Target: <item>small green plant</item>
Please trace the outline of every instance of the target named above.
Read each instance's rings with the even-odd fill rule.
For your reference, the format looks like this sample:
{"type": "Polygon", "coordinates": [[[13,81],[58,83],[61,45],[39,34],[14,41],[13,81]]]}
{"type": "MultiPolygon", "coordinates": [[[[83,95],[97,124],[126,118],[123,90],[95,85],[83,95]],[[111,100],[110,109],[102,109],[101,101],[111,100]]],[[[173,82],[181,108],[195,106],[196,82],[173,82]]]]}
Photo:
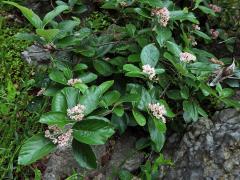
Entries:
{"type": "Polygon", "coordinates": [[[41,110],[31,112],[27,110],[28,104],[34,100],[33,94],[31,92],[35,83],[33,74],[34,72],[32,67],[31,67],[21,59],[21,53],[29,44],[29,42],[19,41],[13,36],[18,33],[29,31],[29,29],[6,21],[0,30],[0,70],[1,74],[0,81],[1,81],[0,88],[0,115],[1,119],[0,128],[0,133],[1,137],[0,144],[0,179],[9,179],[30,177],[32,173],[31,169],[18,165],[17,160],[20,148],[25,140],[30,136],[37,132],[41,129],[41,125],[37,121],[41,113],[41,110]]]}
{"type": "MultiPolygon", "coordinates": [[[[15,3],[5,2],[18,8],[36,29],[36,34],[18,34],[18,38],[35,41],[50,51],[49,45],[54,46],[53,51],[66,51],[79,58],[77,62],[55,59],[54,52],[49,70],[49,78],[51,82],[44,87],[43,95],[52,97],[51,110],[40,117],[40,123],[48,125],[45,134],[41,133],[32,137],[22,146],[19,156],[19,164],[27,165],[34,162],[58,148],[65,147],[71,143],[75,157],[80,166],[91,169],[97,167],[96,159],[90,145],[104,144],[114,133],[116,129],[122,134],[128,126],[140,127],[147,136],[141,143],[144,148],[148,147],[157,152],[161,152],[164,145],[167,128],[166,124],[171,124],[177,121],[187,124],[198,120],[199,116],[208,117],[208,105],[212,98],[219,100],[227,106],[240,107],[239,102],[232,99],[234,91],[225,85],[224,80],[230,81],[234,80],[238,82],[239,70],[233,60],[229,64],[217,59],[204,45],[209,44],[218,40],[218,32],[196,18],[199,17],[217,17],[218,11],[209,5],[210,1],[204,0],[197,0],[192,3],[185,1],[179,1],[139,0],[135,1],[113,0],[111,1],[102,1],[99,6],[106,11],[113,12],[113,23],[106,30],[99,29],[94,32],[89,28],[81,27],[79,19],[65,20],[58,22],[53,19],[63,12],[69,11],[69,6],[61,3],[42,20],[32,11],[15,3]]],[[[151,176],[153,172],[147,163],[146,168],[146,176],[151,176]]]]}

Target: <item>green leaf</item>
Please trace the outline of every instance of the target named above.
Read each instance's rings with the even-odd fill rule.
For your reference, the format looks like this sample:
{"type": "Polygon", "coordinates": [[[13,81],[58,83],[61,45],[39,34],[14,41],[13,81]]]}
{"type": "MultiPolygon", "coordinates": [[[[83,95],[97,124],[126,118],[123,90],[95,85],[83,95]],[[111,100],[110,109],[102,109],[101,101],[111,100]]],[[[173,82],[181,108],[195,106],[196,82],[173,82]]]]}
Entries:
{"type": "Polygon", "coordinates": [[[182,98],[179,90],[173,89],[169,90],[166,92],[166,93],[169,98],[175,100],[181,100],[182,98]]]}
{"type": "Polygon", "coordinates": [[[145,126],[146,122],[146,120],[144,116],[143,114],[142,116],[142,113],[136,109],[133,109],[132,112],[135,119],[138,124],[138,125],[143,126],[145,126]]]}
{"type": "Polygon", "coordinates": [[[152,19],[151,18],[149,14],[146,10],[139,8],[134,8],[134,11],[138,14],[146,18],[152,19]]]}
{"type": "Polygon", "coordinates": [[[194,34],[198,35],[198,36],[203,38],[207,40],[211,40],[211,38],[206,34],[198,30],[193,31],[194,33],[194,34]]]}
{"type": "Polygon", "coordinates": [[[74,71],[79,71],[86,70],[88,67],[86,64],[80,63],[78,64],[74,67],[74,71]]]}
{"type": "Polygon", "coordinates": [[[53,97],[51,105],[51,110],[54,112],[66,112],[67,110],[67,101],[63,93],[61,92],[59,92],[53,97]]]}
{"type": "Polygon", "coordinates": [[[97,162],[96,157],[90,145],[89,145],[82,143],[79,142],[74,139],[72,145],[73,153],[74,157],[78,163],[81,167],[89,169],[93,169],[97,168],[97,162]]]}
{"type": "Polygon", "coordinates": [[[137,141],[135,146],[137,150],[141,150],[151,145],[151,142],[149,138],[141,138],[138,140],[137,141]]]}
{"type": "Polygon", "coordinates": [[[160,8],[164,7],[164,2],[157,0],[140,0],[141,3],[146,3],[153,7],[162,7],[160,8]]]}
{"type": "Polygon", "coordinates": [[[96,52],[95,48],[88,46],[85,47],[80,49],[75,50],[77,51],[76,52],[81,54],[82,55],[86,57],[93,57],[96,53],[96,52]]]}
{"type": "Polygon", "coordinates": [[[148,121],[148,128],[152,142],[154,143],[155,150],[158,152],[160,152],[164,144],[165,140],[165,134],[163,132],[159,131],[159,129],[157,128],[155,123],[153,119],[151,117],[148,121]]]}
{"type": "Polygon", "coordinates": [[[128,72],[124,75],[126,76],[129,77],[133,77],[144,78],[148,76],[144,73],[140,71],[134,71],[132,72],[128,72]]]}
{"type": "Polygon", "coordinates": [[[99,85],[97,89],[97,93],[100,95],[102,95],[114,84],[114,80],[110,80],[110,81],[103,82],[103,83],[99,85]]]}
{"type": "Polygon", "coordinates": [[[48,96],[53,97],[57,94],[60,89],[60,88],[56,86],[57,87],[51,86],[49,88],[45,89],[45,91],[43,93],[44,96],[48,96]]]}
{"type": "Polygon", "coordinates": [[[156,118],[153,118],[154,123],[156,128],[157,128],[159,132],[165,133],[167,130],[166,124],[161,120],[156,118]]]}
{"type": "Polygon", "coordinates": [[[189,87],[188,89],[185,85],[183,88],[182,86],[180,93],[182,98],[187,99],[189,98],[189,87]]]}
{"type": "Polygon", "coordinates": [[[126,129],[128,125],[128,117],[126,113],[121,117],[120,117],[114,114],[112,114],[111,121],[111,122],[114,126],[115,128],[119,130],[120,134],[124,133],[124,132],[126,129]]]}
{"type": "Polygon", "coordinates": [[[75,88],[71,87],[66,87],[61,91],[63,95],[64,95],[67,102],[67,107],[70,108],[71,108],[77,105],[78,103],[79,94],[79,90],[75,88]]]}
{"type": "Polygon", "coordinates": [[[53,10],[47,13],[44,18],[43,21],[43,27],[53,20],[53,19],[64,11],[68,9],[69,7],[65,5],[61,5],[59,6],[58,6],[53,10]]]}
{"type": "Polygon", "coordinates": [[[102,104],[106,107],[113,105],[116,101],[117,102],[121,95],[118,91],[114,90],[114,91],[109,92],[104,95],[102,99],[102,104]]]}
{"type": "Polygon", "coordinates": [[[127,24],[126,27],[127,33],[128,33],[130,37],[134,37],[136,30],[136,26],[132,24],[127,24]]]}
{"type": "Polygon", "coordinates": [[[141,93],[140,99],[137,105],[138,109],[143,110],[143,111],[148,109],[149,102],[150,104],[152,100],[152,98],[148,91],[144,88],[142,88],[141,93]]]}
{"type": "Polygon", "coordinates": [[[16,3],[8,1],[3,1],[3,3],[4,3],[15,6],[17,8],[18,8],[27,19],[35,28],[42,28],[42,22],[39,16],[35,14],[32,10],[22,6],[16,3]]]}
{"type": "Polygon", "coordinates": [[[54,81],[59,83],[65,85],[67,84],[67,80],[64,75],[64,73],[58,70],[51,70],[53,71],[49,74],[49,78],[54,81]]]}
{"type": "Polygon", "coordinates": [[[165,28],[161,27],[157,29],[157,35],[156,39],[160,46],[163,47],[165,42],[171,38],[172,34],[171,30],[169,28],[165,28]]]}
{"type": "Polygon", "coordinates": [[[182,52],[180,48],[176,43],[169,41],[166,42],[166,43],[168,51],[170,52],[177,57],[179,57],[180,53],[182,52]]]}
{"type": "Polygon", "coordinates": [[[85,115],[87,115],[94,111],[96,109],[97,109],[100,99],[101,96],[96,92],[97,90],[97,88],[96,87],[92,87],[88,89],[87,89],[81,97],[80,95],[79,102],[79,103],[85,106],[86,108],[86,110],[84,112],[85,115]]]}
{"type": "Polygon", "coordinates": [[[183,108],[185,113],[187,113],[190,118],[195,122],[198,120],[198,107],[197,109],[198,105],[194,102],[192,102],[185,100],[183,103],[183,108]]]}
{"type": "Polygon", "coordinates": [[[86,84],[80,83],[76,83],[76,85],[75,83],[73,87],[77,89],[79,89],[83,94],[88,88],[88,86],[86,84]]]}
{"type": "Polygon", "coordinates": [[[229,88],[224,88],[221,92],[220,94],[221,98],[225,98],[230,97],[234,95],[234,90],[229,88]]]}
{"type": "Polygon", "coordinates": [[[222,88],[221,84],[219,82],[216,86],[216,89],[219,94],[220,96],[221,94],[223,89],[222,88]]]}
{"type": "Polygon", "coordinates": [[[36,29],[36,34],[42,37],[48,42],[52,42],[55,37],[57,36],[60,31],[59,29],[45,29],[47,30],[43,29],[36,29]]]}
{"type": "Polygon", "coordinates": [[[203,13],[213,15],[211,16],[216,16],[215,12],[211,9],[207,7],[203,6],[198,6],[198,7],[203,13]]]}
{"type": "Polygon", "coordinates": [[[126,64],[123,66],[123,70],[125,71],[134,72],[141,72],[141,70],[136,66],[132,64],[126,64]]]}
{"type": "Polygon", "coordinates": [[[140,62],[140,54],[132,54],[128,56],[128,61],[129,63],[140,62]]]}
{"type": "Polygon", "coordinates": [[[93,73],[89,72],[85,73],[84,73],[79,76],[78,76],[82,81],[82,83],[89,83],[97,79],[97,75],[93,73]]]}
{"type": "Polygon", "coordinates": [[[159,102],[162,106],[163,104],[167,112],[166,115],[167,117],[171,118],[175,117],[175,114],[174,114],[165,100],[161,99],[160,101],[159,99],[159,102]]]}
{"type": "Polygon", "coordinates": [[[67,32],[71,32],[75,29],[74,28],[80,25],[80,19],[79,19],[75,17],[76,18],[72,18],[75,20],[65,20],[59,23],[58,28],[62,31],[67,32]]]}
{"type": "Polygon", "coordinates": [[[123,96],[118,100],[118,104],[120,104],[126,102],[135,102],[139,101],[140,97],[138,94],[127,94],[123,96]]]}
{"type": "Polygon", "coordinates": [[[206,118],[208,117],[208,114],[203,110],[205,109],[202,109],[198,104],[197,109],[198,113],[202,116],[206,118]]]}
{"type": "Polygon", "coordinates": [[[16,99],[17,94],[17,90],[12,81],[12,80],[7,78],[7,88],[6,86],[7,94],[7,100],[10,102],[14,101],[15,97],[16,99]]]}
{"type": "Polygon", "coordinates": [[[94,62],[93,60],[93,65],[97,72],[100,74],[104,76],[108,76],[112,75],[113,71],[113,67],[108,63],[104,61],[96,60],[94,62]]]}
{"type": "Polygon", "coordinates": [[[114,108],[113,113],[117,115],[118,117],[122,117],[124,114],[124,110],[123,106],[118,106],[114,108]]]}
{"type": "Polygon", "coordinates": [[[42,123],[49,125],[57,125],[59,127],[63,127],[67,124],[70,123],[68,118],[65,113],[57,112],[50,112],[43,114],[40,119],[39,122],[42,123]]]}
{"type": "Polygon", "coordinates": [[[27,33],[18,33],[14,36],[19,40],[23,40],[32,42],[35,41],[41,42],[42,40],[39,38],[40,37],[35,34],[27,33]]]}
{"type": "Polygon", "coordinates": [[[126,170],[120,170],[120,172],[118,172],[118,176],[119,180],[132,180],[134,176],[128,171],[126,170]]]}
{"type": "Polygon", "coordinates": [[[141,61],[143,65],[149,64],[151,67],[155,67],[157,65],[160,55],[159,51],[155,45],[151,44],[150,44],[146,46],[142,49],[140,59],[141,57],[141,61]]]}
{"type": "Polygon", "coordinates": [[[37,135],[35,135],[27,140],[23,145],[21,148],[18,159],[18,164],[23,165],[28,165],[42,158],[50,153],[54,151],[56,146],[49,140],[43,137],[43,135],[39,134],[37,135]]]}
{"type": "Polygon", "coordinates": [[[199,24],[197,23],[199,23],[197,19],[194,15],[193,13],[189,13],[184,11],[185,10],[179,10],[175,11],[170,11],[170,19],[174,21],[179,20],[179,21],[183,21],[187,20],[193,23],[199,24]]]}
{"type": "Polygon", "coordinates": [[[110,137],[114,134],[114,130],[111,124],[105,121],[100,120],[96,120],[90,119],[92,120],[84,120],[77,123],[73,126],[73,134],[74,138],[80,142],[91,145],[96,145],[105,144],[105,143],[109,137],[110,137]]]}
{"type": "Polygon", "coordinates": [[[66,67],[62,69],[63,73],[66,78],[66,79],[70,79],[73,78],[73,73],[71,69],[67,67],[66,69],[66,67]]]}
{"type": "Polygon", "coordinates": [[[104,93],[113,85],[114,81],[107,81],[96,87],[92,87],[87,90],[86,91],[79,99],[79,103],[85,106],[86,108],[85,112],[83,113],[86,115],[90,114],[90,113],[96,109],[97,109],[99,102],[104,93]]]}
{"type": "Polygon", "coordinates": [[[165,69],[156,68],[155,71],[156,74],[161,74],[165,72],[165,69]]]}
{"type": "Polygon", "coordinates": [[[194,9],[192,10],[194,10],[200,6],[198,5],[204,1],[202,0],[196,0],[195,3],[194,9]]]}

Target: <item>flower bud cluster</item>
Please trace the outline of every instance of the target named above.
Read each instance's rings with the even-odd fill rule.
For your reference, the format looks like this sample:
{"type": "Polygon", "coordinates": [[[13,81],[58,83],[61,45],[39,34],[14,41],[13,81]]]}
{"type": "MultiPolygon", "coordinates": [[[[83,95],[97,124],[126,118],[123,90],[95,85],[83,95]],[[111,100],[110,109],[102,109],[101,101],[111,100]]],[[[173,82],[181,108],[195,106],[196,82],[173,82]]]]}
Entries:
{"type": "Polygon", "coordinates": [[[166,114],[166,110],[164,106],[165,105],[161,105],[158,103],[154,103],[156,104],[149,104],[148,107],[149,108],[153,115],[154,116],[158,119],[162,119],[163,122],[166,123],[166,121],[165,117],[162,117],[166,114]]]}
{"type": "Polygon", "coordinates": [[[193,55],[187,52],[182,52],[184,53],[180,53],[180,61],[188,63],[192,61],[196,61],[196,56],[193,55]]]}
{"type": "Polygon", "coordinates": [[[210,29],[210,33],[212,37],[212,39],[217,39],[219,35],[219,32],[218,31],[214,29],[210,29]]]}
{"type": "Polygon", "coordinates": [[[201,29],[199,25],[195,24],[192,25],[192,26],[194,30],[199,30],[200,32],[201,29]]]}
{"type": "Polygon", "coordinates": [[[73,107],[74,108],[67,109],[67,113],[68,117],[72,119],[73,120],[80,121],[82,120],[84,116],[84,112],[86,108],[84,105],[79,104],[73,107]]]}
{"type": "Polygon", "coordinates": [[[49,126],[47,130],[45,132],[45,137],[50,139],[53,143],[58,145],[60,147],[65,147],[69,146],[72,139],[72,134],[73,130],[71,129],[70,129],[65,132],[56,126],[55,125],[53,126],[49,126]]]}
{"type": "Polygon", "coordinates": [[[195,41],[195,37],[191,36],[189,38],[191,42],[192,46],[196,46],[198,44],[196,40],[195,41]]]}
{"type": "Polygon", "coordinates": [[[161,26],[166,27],[170,18],[170,14],[169,10],[165,7],[163,8],[158,8],[152,9],[151,14],[152,16],[156,16],[159,17],[159,22],[161,26]]]}
{"type": "Polygon", "coordinates": [[[142,67],[143,71],[143,73],[146,73],[149,77],[150,80],[154,80],[156,76],[156,74],[155,69],[148,64],[147,65],[143,65],[142,67]]]}
{"type": "Polygon", "coordinates": [[[69,79],[67,83],[69,86],[73,86],[77,83],[82,83],[82,80],[80,79],[69,79]]]}
{"type": "Polygon", "coordinates": [[[216,13],[220,13],[222,10],[222,8],[218,6],[213,4],[209,4],[209,7],[216,13]]]}

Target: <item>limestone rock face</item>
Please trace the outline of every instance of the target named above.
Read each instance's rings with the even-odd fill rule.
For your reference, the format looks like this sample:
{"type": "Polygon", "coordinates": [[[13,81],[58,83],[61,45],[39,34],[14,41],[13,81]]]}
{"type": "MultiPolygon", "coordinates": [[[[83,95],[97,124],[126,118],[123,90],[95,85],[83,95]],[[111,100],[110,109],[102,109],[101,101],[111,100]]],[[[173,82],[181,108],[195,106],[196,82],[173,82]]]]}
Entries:
{"type": "Polygon", "coordinates": [[[91,179],[95,179],[99,178],[99,179],[103,180],[107,178],[112,178],[112,179],[116,178],[116,172],[121,169],[125,169],[131,172],[138,169],[143,162],[145,157],[144,158],[144,153],[138,152],[134,149],[137,138],[133,136],[133,134],[127,132],[119,138],[113,141],[112,140],[105,145],[97,146],[93,146],[93,150],[97,158],[98,164],[99,166],[97,170],[87,171],[79,167],[77,163],[72,154],[71,148],[67,148],[62,150],[59,150],[49,156],[49,159],[46,165],[46,169],[43,175],[43,180],[57,180],[65,178],[73,174],[73,172],[77,172],[91,179]]]}
{"type": "MultiPolygon", "coordinates": [[[[189,127],[188,130],[180,141],[176,147],[177,141],[178,140],[169,142],[165,147],[172,147],[171,143],[175,145],[174,149],[170,150],[173,154],[174,167],[162,167],[160,175],[160,179],[184,180],[221,179],[226,179],[231,180],[240,179],[240,113],[232,109],[227,109],[216,113],[212,120],[208,119],[201,119],[189,127]]],[[[169,158],[169,152],[167,148],[164,151],[165,156],[169,158]]]]}
{"type": "Polygon", "coordinates": [[[50,57],[50,53],[51,52],[47,51],[41,47],[36,45],[33,45],[29,47],[23,52],[22,53],[22,58],[30,64],[37,65],[37,64],[49,62],[51,55],[50,57]]]}

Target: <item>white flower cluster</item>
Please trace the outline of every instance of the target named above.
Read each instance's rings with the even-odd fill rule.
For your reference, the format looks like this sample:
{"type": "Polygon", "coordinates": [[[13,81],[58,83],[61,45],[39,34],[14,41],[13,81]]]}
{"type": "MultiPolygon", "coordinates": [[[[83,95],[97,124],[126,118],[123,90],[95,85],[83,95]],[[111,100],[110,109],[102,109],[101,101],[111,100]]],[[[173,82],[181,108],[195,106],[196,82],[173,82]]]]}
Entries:
{"type": "Polygon", "coordinates": [[[217,39],[219,35],[219,32],[218,31],[214,29],[210,29],[210,33],[212,37],[212,39],[217,39]]]}
{"type": "Polygon", "coordinates": [[[72,139],[72,134],[73,130],[71,129],[67,130],[69,131],[63,132],[61,129],[54,125],[55,126],[50,126],[49,125],[48,130],[45,131],[45,137],[50,139],[54,144],[58,144],[59,147],[65,147],[69,146],[72,139]]]}
{"type": "Polygon", "coordinates": [[[195,37],[191,36],[189,38],[192,44],[192,46],[196,46],[198,44],[196,40],[195,41],[195,37]]]}
{"type": "Polygon", "coordinates": [[[200,25],[194,24],[192,26],[194,30],[199,30],[200,32],[201,28],[198,26],[200,25]]]}
{"type": "Polygon", "coordinates": [[[149,77],[150,80],[153,80],[156,76],[156,74],[155,69],[148,64],[147,65],[143,65],[142,67],[143,71],[143,73],[146,73],[149,77]]]}
{"type": "Polygon", "coordinates": [[[82,80],[80,79],[69,79],[67,83],[68,85],[73,86],[77,83],[82,83],[82,80]]]}
{"type": "Polygon", "coordinates": [[[209,4],[209,7],[216,13],[220,13],[222,10],[222,8],[218,6],[213,4],[209,4]]]}
{"type": "Polygon", "coordinates": [[[159,22],[161,26],[166,27],[170,18],[170,14],[169,10],[165,7],[163,8],[158,8],[152,9],[151,14],[152,16],[156,16],[159,17],[159,22]]]}
{"type": "Polygon", "coordinates": [[[196,61],[196,56],[193,55],[187,52],[182,52],[184,53],[180,53],[180,61],[182,61],[188,63],[192,61],[196,61]]]}
{"type": "Polygon", "coordinates": [[[162,117],[166,114],[166,110],[164,106],[165,105],[161,105],[158,103],[154,104],[149,104],[148,107],[152,113],[153,115],[154,116],[158,119],[162,119],[163,122],[166,123],[166,121],[165,117],[162,117]]]}
{"type": "Polygon", "coordinates": [[[82,120],[84,116],[84,112],[86,108],[84,105],[79,104],[73,107],[74,108],[67,109],[67,113],[68,117],[69,117],[73,120],[80,121],[82,120]]]}

